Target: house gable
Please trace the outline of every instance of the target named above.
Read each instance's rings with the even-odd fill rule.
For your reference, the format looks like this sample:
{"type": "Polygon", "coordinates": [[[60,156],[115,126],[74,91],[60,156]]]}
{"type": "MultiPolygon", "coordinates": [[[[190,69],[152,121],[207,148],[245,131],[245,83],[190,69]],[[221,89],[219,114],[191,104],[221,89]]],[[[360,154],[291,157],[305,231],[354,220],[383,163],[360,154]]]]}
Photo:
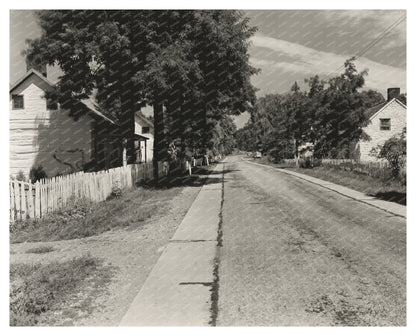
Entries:
{"type": "Polygon", "coordinates": [[[136,112],[135,117],[135,122],[138,124],[142,127],[149,127],[153,134],[154,126],[153,122],[140,112],[136,112]]]}
{"type": "MultiPolygon", "coordinates": [[[[103,142],[111,144],[112,148],[105,147],[106,155],[111,156],[111,150],[118,152],[118,138],[114,136],[118,125],[110,118],[101,113],[92,102],[83,101],[75,104],[68,110],[48,108],[45,93],[54,89],[53,84],[35,70],[30,70],[27,74],[10,87],[10,119],[9,123],[10,131],[10,174],[15,175],[22,171],[28,178],[31,169],[41,166],[48,177],[80,170],[86,167],[96,167],[98,144],[103,142]],[[23,95],[23,108],[13,109],[13,98],[14,94],[23,95]],[[97,137],[102,134],[98,140],[97,137]]],[[[118,157],[116,159],[121,162],[118,157]]]]}
{"type": "Polygon", "coordinates": [[[39,87],[44,91],[46,92],[51,90],[55,87],[54,86],[49,80],[40,73],[37,71],[33,69],[31,69],[21,78],[14,83],[10,88],[10,93],[17,94],[18,94],[27,88],[27,86],[33,83],[34,84],[39,87]]]}
{"type": "Polygon", "coordinates": [[[92,159],[92,135],[91,130],[94,119],[87,115],[82,115],[77,121],[70,116],[68,111],[48,108],[45,97],[45,93],[54,88],[45,78],[34,71],[30,71],[27,75],[15,84],[10,91],[10,112],[9,117],[10,139],[10,174],[15,175],[21,171],[29,178],[31,168],[37,168],[41,166],[49,177],[82,169],[83,165],[92,159]],[[24,104],[22,109],[13,109],[12,96],[16,94],[23,95],[24,104]]]}
{"type": "Polygon", "coordinates": [[[405,105],[396,99],[392,99],[392,100],[380,107],[381,108],[370,117],[369,124],[362,130],[370,137],[369,141],[359,141],[360,161],[373,161],[376,159],[370,154],[372,149],[377,147],[393,136],[401,133],[404,127],[406,127],[406,115],[407,109],[405,105]]]}
{"type": "Polygon", "coordinates": [[[373,114],[371,116],[369,120],[371,121],[381,114],[382,114],[384,110],[389,109],[391,105],[398,104],[398,105],[406,110],[407,109],[406,105],[405,105],[397,99],[395,98],[389,102],[380,107],[380,109],[373,114]]]}

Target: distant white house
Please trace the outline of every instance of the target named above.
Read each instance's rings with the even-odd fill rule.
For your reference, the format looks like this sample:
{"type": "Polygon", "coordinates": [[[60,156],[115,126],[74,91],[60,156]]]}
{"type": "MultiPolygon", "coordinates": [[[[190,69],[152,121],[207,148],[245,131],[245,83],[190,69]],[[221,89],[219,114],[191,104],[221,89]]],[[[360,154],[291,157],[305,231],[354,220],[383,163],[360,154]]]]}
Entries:
{"type": "Polygon", "coordinates": [[[384,103],[375,106],[367,110],[366,113],[370,121],[368,125],[363,129],[366,134],[370,136],[370,141],[364,141],[362,140],[358,142],[356,149],[357,154],[356,158],[360,161],[364,162],[377,160],[375,157],[370,155],[371,150],[379,145],[383,145],[385,141],[393,136],[401,133],[404,127],[406,127],[406,106],[396,98],[400,93],[400,89],[395,88],[393,89],[388,89],[388,101],[384,103]]]}
{"type": "Polygon", "coordinates": [[[152,121],[141,112],[140,111],[135,113],[135,129],[136,139],[135,143],[136,153],[136,162],[148,162],[152,161],[153,157],[154,139],[154,125],[152,121]]]}

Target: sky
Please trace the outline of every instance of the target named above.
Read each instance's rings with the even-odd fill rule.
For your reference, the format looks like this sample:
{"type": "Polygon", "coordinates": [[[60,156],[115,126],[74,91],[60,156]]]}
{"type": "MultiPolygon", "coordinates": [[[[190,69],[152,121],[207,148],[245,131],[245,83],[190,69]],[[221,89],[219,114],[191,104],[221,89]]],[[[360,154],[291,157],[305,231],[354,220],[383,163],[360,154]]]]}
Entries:
{"type": "MultiPolygon", "coordinates": [[[[261,69],[261,73],[252,78],[253,85],[258,88],[257,96],[260,97],[270,93],[283,93],[289,91],[295,80],[303,90],[307,88],[304,80],[318,74],[323,80],[330,78],[341,72],[343,64],[347,59],[358,54],[376,39],[380,41],[374,45],[362,56],[355,61],[358,71],[368,70],[364,89],[377,90],[385,96],[388,87],[400,87],[402,92],[406,92],[406,18],[384,36],[385,31],[406,15],[406,11],[402,10],[264,10],[258,11],[253,10],[245,12],[251,20],[251,24],[259,29],[251,39],[251,45],[249,50],[251,65],[261,69]]],[[[246,113],[235,119],[237,126],[241,128],[250,117],[246,113]]]]}
{"type": "MultiPolygon", "coordinates": [[[[249,10],[245,12],[250,19],[250,24],[259,28],[251,39],[249,51],[251,65],[262,70],[259,74],[252,77],[252,83],[258,89],[257,97],[270,93],[286,93],[296,80],[302,89],[307,89],[303,79],[316,75],[326,80],[342,71],[342,66],[346,59],[358,54],[370,44],[382,36],[379,42],[375,44],[355,62],[359,71],[368,70],[365,88],[379,91],[385,96],[388,87],[400,87],[402,92],[406,92],[406,19],[385,35],[386,30],[407,14],[401,10],[282,10],[249,10]]],[[[25,48],[25,41],[40,36],[40,31],[32,11],[10,11],[10,83],[13,83],[24,75],[26,71],[24,56],[20,54],[25,48]]],[[[237,126],[242,127],[248,119],[248,113],[234,119],[237,126]]],[[[53,82],[57,78],[57,72],[49,69],[48,74],[53,82]]]]}

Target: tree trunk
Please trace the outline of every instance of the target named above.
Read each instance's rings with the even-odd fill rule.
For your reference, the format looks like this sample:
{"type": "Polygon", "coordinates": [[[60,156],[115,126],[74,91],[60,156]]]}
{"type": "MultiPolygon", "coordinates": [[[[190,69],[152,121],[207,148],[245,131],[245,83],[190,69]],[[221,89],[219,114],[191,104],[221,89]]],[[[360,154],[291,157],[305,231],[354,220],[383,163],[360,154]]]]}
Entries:
{"type": "Polygon", "coordinates": [[[156,184],[160,183],[159,175],[158,162],[162,162],[167,161],[167,150],[165,140],[164,124],[163,107],[163,103],[159,100],[153,105],[154,115],[154,152],[153,157],[154,179],[156,184]]]}
{"type": "Polygon", "coordinates": [[[296,167],[299,168],[299,162],[298,147],[298,143],[296,139],[294,139],[294,147],[295,157],[296,167]]]}

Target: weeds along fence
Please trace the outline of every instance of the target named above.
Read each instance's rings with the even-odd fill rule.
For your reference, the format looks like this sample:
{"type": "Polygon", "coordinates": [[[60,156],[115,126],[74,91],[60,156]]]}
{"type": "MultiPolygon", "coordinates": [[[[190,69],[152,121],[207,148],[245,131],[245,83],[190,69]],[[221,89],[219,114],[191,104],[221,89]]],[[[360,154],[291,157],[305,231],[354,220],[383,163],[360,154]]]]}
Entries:
{"type": "MultiPolygon", "coordinates": [[[[153,179],[153,164],[151,163],[133,164],[103,171],[88,173],[80,172],[68,175],[45,179],[40,180],[33,184],[12,179],[10,182],[10,221],[23,220],[30,218],[40,218],[51,212],[58,210],[66,206],[71,198],[84,198],[94,202],[100,202],[106,200],[112,193],[114,189],[127,189],[133,187],[136,182],[153,179]]],[[[159,162],[159,176],[163,176],[167,175],[167,168],[163,163],[159,162]]]]}
{"type": "Polygon", "coordinates": [[[352,160],[339,160],[323,159],[320,165],[326,168],[335,169],[357,173],[357,174],[368,175],[377,178],[383,179],[387,179],[392,176],[392,172],[389,166],[387,161],[361,162],[356,162],[352,160]]]}
{"type": "MultiPolygon", "coordinates": [[[[314,166],[321,166],[330,169],[336,169],[340,170],[353,172],[359,174],[368,175],[377,178],[386,179],[392,176],[392,172],[387,161],[356,162],[352,159],[314,159],[314,166]]],[[[292,159],[285,159],[284,163],[290,166],[296,167],[296,160],[292,159]]],[[[302,166],[303,159],[300,159],[300,165],[302,166]]]]}

